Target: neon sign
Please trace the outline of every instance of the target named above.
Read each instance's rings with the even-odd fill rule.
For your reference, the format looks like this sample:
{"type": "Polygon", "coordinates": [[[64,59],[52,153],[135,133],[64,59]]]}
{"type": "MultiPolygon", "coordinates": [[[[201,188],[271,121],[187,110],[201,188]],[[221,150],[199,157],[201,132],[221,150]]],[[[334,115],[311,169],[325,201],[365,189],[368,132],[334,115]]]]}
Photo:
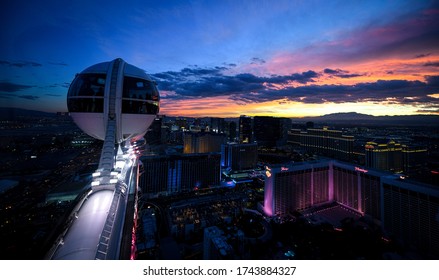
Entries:
{"type": "Polygon", "coordinates": [[[366,173],[368,172],[368,170],[360,168],[361,167],[355,167],[355,171],[366,173]]]}
{"type": "Polygon", "coordinates": [[[281,167],[281,171],[287,171],[290,169],[286,167],[281,167]]]}

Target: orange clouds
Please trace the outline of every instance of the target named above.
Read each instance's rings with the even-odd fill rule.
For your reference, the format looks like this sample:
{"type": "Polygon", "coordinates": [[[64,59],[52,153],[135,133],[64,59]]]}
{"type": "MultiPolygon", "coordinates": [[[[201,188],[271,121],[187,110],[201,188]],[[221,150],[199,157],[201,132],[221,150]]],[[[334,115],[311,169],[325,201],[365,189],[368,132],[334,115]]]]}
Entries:
{"type": "Polygon", "coordinates": [[[376,115],[408,115],[417,114],[424,107],[414,104],[394,104],[391,99],[385,102],[380,103],[367,101],[363,102],[352,102],[340,103],[326,102],[319,104],[308,104],[284,100],[271,101],[258,103],[247,103],[249,104],[238,103],[225,96],[217,97],[205,98],[198,100],[183,100],[175,101],[165,100],[162,104],[162,108],[160,114],[172,116],[205,117],[239,117],[240,115],[259,116],[295,117],[316,116],[333,113],[344,112],[354,112],[376,115]]]}

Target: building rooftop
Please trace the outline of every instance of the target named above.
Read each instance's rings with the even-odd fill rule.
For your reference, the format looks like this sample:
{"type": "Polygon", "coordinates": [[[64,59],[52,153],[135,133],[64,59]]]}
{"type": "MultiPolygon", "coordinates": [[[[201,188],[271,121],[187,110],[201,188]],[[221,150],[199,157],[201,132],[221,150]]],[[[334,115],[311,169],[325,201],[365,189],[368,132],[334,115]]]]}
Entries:
{"type": "Polygon", "coordinates": [[[346,218],[352,218],[357,219],[361,217],[362,215],[356,211],[339,204],[331,204],[324,208],[314,208],[307,210],[303,213],[304,215],[310,222],[315,224],[328,223],[336,227],[341,227],[341,221],[346,218]]]}

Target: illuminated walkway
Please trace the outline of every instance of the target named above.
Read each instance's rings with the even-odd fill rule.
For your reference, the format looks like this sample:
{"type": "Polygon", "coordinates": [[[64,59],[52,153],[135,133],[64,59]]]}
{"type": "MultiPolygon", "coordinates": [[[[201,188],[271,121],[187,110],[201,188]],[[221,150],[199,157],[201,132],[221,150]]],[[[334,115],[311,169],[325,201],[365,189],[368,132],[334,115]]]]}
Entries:
{"type": "Polygon", "coordinates": [[[110,174],[103,175],[98,171],[94,173],[94,178],[90,185],[89,191],[76,206],[76,207],[70,216],[65,230],[55,243],[47,257],[49,259],[74,260],[109,259],[119,259],[121,253],[120,251],[127,208],[128,195],[135,194],[138,170],[137,158],[134,154],[130,146],[124,154],[119,150],[113,170],[110,174]],[[100,182],[106,182],[102,185],[100,182]]]}

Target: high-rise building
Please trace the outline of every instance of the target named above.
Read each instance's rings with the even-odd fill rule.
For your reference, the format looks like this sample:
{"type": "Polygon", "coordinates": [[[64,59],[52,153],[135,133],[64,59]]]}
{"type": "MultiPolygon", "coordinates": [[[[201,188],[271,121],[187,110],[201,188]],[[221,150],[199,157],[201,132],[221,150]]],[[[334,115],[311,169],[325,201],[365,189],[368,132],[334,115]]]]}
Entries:
{"type": "Polygon", "coordinates": [[[380,139],[376,139],[372,141],[367,142],[365,146],[366,160],[366,166],[372,168],[398,173],[403,171],[403,160],[402,145],[391,139],[386,139],[382,138],[380,139]]]}
{"type": "Polygon", "coordinates": [[[344,135],[343,131],[335,130],[331,130],[327,127],[323,127],[322,129],[310,128],[304,131],[297,129],[291,129],[288,133],[288,142],[294,145],[299,145],[308,151],[321,155],[345,161],[351,161],[353,157],[354,136],[344,135]]]}
{"type": "Polygon", "coordinates": [[[394,177],[384,177],[382,180],[382,203],[381,201],[382,221],[384,229],[388,234],[396,237],[401,240],[407,242],[412,246],[420,251],[429,255],[436,259],[439,255],[439,188],[426,185],[409,183],[405,180],[395,180],[394,177]]]}
{"type": "Polygon", "coordinates": [[[251,117],[247,116],[241,115],[239,119],[239,142],[242,143],[252,143],[253,141],[253,120],[251,117]]]}
{"type": "Polygon", "coordinates": [[[403,167],[403,173],[408,176],[413,177],[419,177],[426,173],[427,165],[426,159],[428,155],[428,150],[424,147],[413,145],[402,145],[403,167]]]}
{"type": "Polygon", "coordinates": [[[194,190],[195,189],[218,185],[220,184],[220,165],[221,155],[218,153],[207,153],[205,154],[192,154],[142,157],[141,159],[144,168],[144,172],[139,180],[139,186],[143,193],[152,196],[160,194],[168,194],[194,190]]]}
{"type": "Polygon", "coordinates": [[[364,168],[331,160],[287,165],[266,167],[266,173],[264,203],[264,212],[270,216],[278,215],[283,216],[298,210],[299,211],[330,202],[336,202],[362,215],[370,217],[379,223],[385,232],[416,248],[421,252],[434,257],[439,257],[439,188],[407,180],[403,176],[393,175],[387,172],[364,168]]]}
{"type": "Polygon", "coordinates": [[[329,184],[329,173],[332,166],[325,162],[321,163],[266,167],[265,189],[264,198],[264,210],[267,215],[272,216],[278,215],[283,216],[298,210],[302,210],[318,204],[326,203],[333,200],[333,188],[329,184]]]}
{"type": "Polygon", "coordinates": [[[388,174],[373,170],[367,170],[357,166],[334,161],[317,161],[319,162],[308,163],[308,162],[282,166],[267,167],[265,186],[265,201],[267,204],[266,213],[274,215],[284,215],[292,212],[296,210],[303,210],[324,203],[336,201],[341,204],[358,212],[379,219],[380,215],[379,204],[380,206],[380,177],[388,174]]]}
{"type": "Polygon", "coordinates": [[[217,133],[225,133],[226,131],[226,123],[224,119],[222,118],[215,118],[211,117],[210,119],[209,117],[210,122],[209,125],[210,131],[217,133]]]}
{"type": "Polygon", "coordinates": [[[155,156],[151,157],[150,156],[146,157],[142,157],[141,160],[144,170],[143,174],[139,178],[139,187],[143,193],[148,194],[166,194],[168,191],[168,176],[171,175],[172,177],[172,170],[174,170],[175,162],[171,160],[171,157],[167,156],[155,156]]]}
{"type": "Polygon", "coordinates": [[[195,189],[204,188],[214,186],[219,186],[221,178],[221,174],[220,163],[221,157],[220,153],[210,153],[206,154],[183,155],[181,162],[181,190],[188,191],[195,189]]]}
{"type": "Polygon", "coordinates": [[[258,144],[258,146],[271,147],[282,146],[286,144],[287,142],[288,131],[291,127],[291,120],[286,118],[280,118],[268,116],[255,116],[253,119],[253,123],[254,139],[258,144]]]}
{"type": "Polygon", "coordinates": [[[302,146],[302,139],[301,134],[305,134],[307,132],[302,130],[298,128],[292,128],[288,133],[288,143],[293,145],[296,146],[302,146]]]}
{"type": "Polygon", "coordinates": [[[387,176],[387,173],[381,173],[375,170],[369,170],[357,166],[335,162],[332,163],[333,168],[332,177],[332,183],[334,196],[334,200],[341,204],[362,214],[367,215],[375,219],[379,220],[381,216],[380,209],[380,203],[381,199],[380,194],[380,184],[382,176],[387,176]]]}
{"type": "Polygon", "coordinates": [[[162,122],[163,118],[161,116],[157,116],[152,123],[150,127],[144,136],[144,137],[146,141],[149,145],[154,145],[161,144],[162,134],[162,122]]]}
{"type": "MultiPolygon", "coordinates": [[[[162,124],[160,131],[160,143],[164,144],[165,143],[172,143],[171,138],[172,140],[173,133],[169,126],[165,125],[162,124]]],[[[148,141],[147,142],[148,144],[148,141]]]]}
{"type": "Polygon", "coordinates": [[[221,145],[221,166],[224,168],[231,168],[232,170],[237,171],[255,168],[257,164],[258,148],[256,143],[239,144],[237,143],[230,143],[221,145]]]}
{"type": "Polygon", "coordinates": [[[228,123],[228,133],[227,131],[229,141],[231,142],[235,142],[237,136],[236,129],[237,131],[237,127],[236,122],[232,121],[228,123]]]}
{"type": "Polygon", "coordinates": [[[225,134],[214,133],[206,132],[185,132],[184,135],[184,153],[200,153],[221,152],[221,145],[226,142],[226,138],[225,134]]]}

